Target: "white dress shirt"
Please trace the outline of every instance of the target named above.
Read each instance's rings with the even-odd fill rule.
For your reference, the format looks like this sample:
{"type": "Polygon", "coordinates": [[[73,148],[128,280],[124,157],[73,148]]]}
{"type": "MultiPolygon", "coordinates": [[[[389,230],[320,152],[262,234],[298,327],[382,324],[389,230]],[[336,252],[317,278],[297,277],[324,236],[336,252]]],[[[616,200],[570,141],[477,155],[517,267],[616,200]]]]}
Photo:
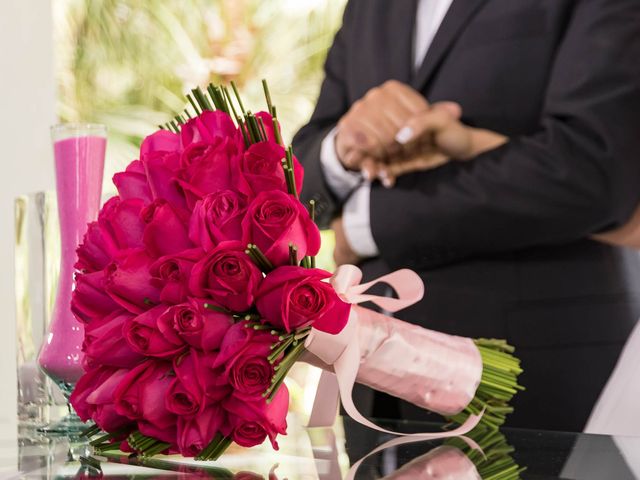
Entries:
{"type": "MultiPolygon", "coordinates": [[[[320,159],[328,186],[340,200],[348,199],[344,205],[342,221],[345,233],[348,242],[355,253],[364,258],[376,256],[379,252],[372,235],[370,223],[370,194],[371,184],[359,173],[346,170],[339,161],[335,148],[336,129],[334,128],[324,139],[321,146],[320,159]]],[[[414,43],[414,68],[418,69],[422,63],[442,21],[450,7],[453,0],[419,0],[417,8],[414,43]]]]}

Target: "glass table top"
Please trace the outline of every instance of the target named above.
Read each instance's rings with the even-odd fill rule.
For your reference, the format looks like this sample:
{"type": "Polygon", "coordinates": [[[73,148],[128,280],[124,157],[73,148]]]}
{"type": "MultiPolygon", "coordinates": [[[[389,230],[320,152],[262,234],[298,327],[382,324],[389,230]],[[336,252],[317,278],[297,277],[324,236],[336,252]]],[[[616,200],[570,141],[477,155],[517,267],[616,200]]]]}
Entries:
{"type": "MultiPolygon", "coordinates": [[[[248,450],[233,445],[217,462],[200,462],[175,456],[159,456],[149,460],[130,458],[123,455],[108,459],[94,456],[86,443],[60,438],[47,438],[28,431],[13,435],[4,428],[0,443],[0,479],[118,478],[125,479],[198,477],[203,478],[249,480],[312,480],[377,479],[412,480],[416,479],[459,480],[490,478],[618,480],[640,479],[640,437],[618,437],[511,429],[503,429],[501,437],[492,436],[490,442],[484,441],[489,437],[473,433],[469,436],[483,447],[484,457],[460,439],[420,442],[386,448],[361,460],[356,469],[351,467],[375,448],[393,438],[364,427],[347,418],[339,418],[333,428],[305,428],[290,415],[288,436],[279,437],[280,451],[273,451],[268,443],[248,450]],[[488,461],[494,461],[494,466],[511,465],[514,470],[525,468],[519,477],[491,477],[491,468],[487,468],[488,461]],[[92,464],[99,460],[99,470],[92,464]]],[[[377,421],[381,426],[403,432],[433,431],[435,426],[418,422],[396,421],[377,421]]]]}

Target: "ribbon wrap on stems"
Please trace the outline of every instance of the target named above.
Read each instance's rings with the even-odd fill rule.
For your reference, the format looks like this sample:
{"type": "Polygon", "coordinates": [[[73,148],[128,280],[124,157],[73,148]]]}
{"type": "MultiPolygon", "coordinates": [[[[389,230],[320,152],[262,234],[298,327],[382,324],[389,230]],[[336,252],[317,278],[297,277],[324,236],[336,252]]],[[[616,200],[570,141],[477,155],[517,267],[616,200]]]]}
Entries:
{"type": "MultiPolygon", "coordinates": [[[[424,294],[424,284],[416,273],[407,269],[399,270],[361,285],[362,273],[357,266],[343,264],[336,272],[330,282],[344,301],[352,304],[349,320],[344,329],[336,335],[312,329],[305,343],[306,349],[326,365],[320,380],[309,426],[329,426],[334,423],[338,404],[338,393],[347,414],[360,423],[376,430],[396,435],[403,434],[381,428],[362,416],[353,403],[352,391],[355,381],[445,416],[455,415],[463,410],[472,400],[480,383],[483,368],[481,354],[471,339],[438,333],[356,305],[363,302],[372,302],[387,311],[395,312],[421,300],[424,294]],[[377,283],[386,283],[394,289],[398,298],[385,297],[366,294],[367,290],[377,283]],[[327,370],[332,367],[333,373],[327,370]]],[[[408,437],[427,440],[462,435],[473,429],[480,422],[481,415],[470,415],[463,425],[454,430],[443,432],[409,434],[408,437]]]]}

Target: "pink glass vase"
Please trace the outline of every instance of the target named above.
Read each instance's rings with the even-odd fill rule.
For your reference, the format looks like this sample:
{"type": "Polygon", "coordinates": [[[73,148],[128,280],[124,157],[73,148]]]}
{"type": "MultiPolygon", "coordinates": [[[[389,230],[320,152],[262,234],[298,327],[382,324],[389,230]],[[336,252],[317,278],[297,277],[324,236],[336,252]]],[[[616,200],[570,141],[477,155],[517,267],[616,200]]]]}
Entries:
{"type": "MultiPolygon", "coordinates": [[[[99,211],[106,145],[106,127],[102,125],[88,124],[63,124],[52,127],[52,136],[55,164],[56,186],[61,242],[60,270],[56,298],[47,334],[38,357],[39,366],[62,390],[68,398],[75,384],[83,373],[82,362],[83,358],[82,347],[84,333],[82,324],[76,320],[70,309],[71,296],[74,288],[74,265],[76,261],[76,248],[82,240],[88,223],[96,219],[99,211]]],[[[45,428],[50,433],[69,433],[80,426],[78,417],[70,409],[70,415],[57,424],[45,428]]]]}

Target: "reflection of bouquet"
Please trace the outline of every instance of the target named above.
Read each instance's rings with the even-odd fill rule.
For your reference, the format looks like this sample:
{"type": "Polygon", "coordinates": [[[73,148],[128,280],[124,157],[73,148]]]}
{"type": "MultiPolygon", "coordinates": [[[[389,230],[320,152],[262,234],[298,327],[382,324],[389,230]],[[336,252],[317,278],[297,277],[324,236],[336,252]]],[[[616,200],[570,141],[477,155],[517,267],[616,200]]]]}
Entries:
{"type": "Polygon", "coordinates": [[[229,91],[210,87],[212,102],[199,89],[194,91],[195,119],[178,118],[169,126],[144,139],[139,157],[113,179],[119,193],[103,206],[98,221],[90,224],[82,245],[78,248],[77,284],[72,303],[73,312],[85,326],[85,375],[79,380],[71,400],[80,417],[97,423],[90,435],[101,429],[109,433],[93,442],[101,449],[117,448],[126,439],[125,447],[148,454],[173,451],[205,459],[218,457],[232,441],[247,447],[262,443],[268,437],[277,449],[276,435],[285,433],[289,397],[283,378],[301,353],[310,327],[334,333],[346,324],[349,308],[325,280],[332,274],[313,268],[321,239],[312,215],[298,199],[304,172],[290,150],[283,148],[274,109],[254,115],[245,111],[234,125],[229,91]]]}
{"type": "MultiPolygon", "coordinates": [[[[128,449],[147,455],[174,452],[203,459],[215,459],[233,442],[250,448],[268,438],[277,449],[276,435],[285,433],[289,397],[283,378],[306,349],[333,364],[338,374],[341,340],[357,345],[359,328],[363,338],[381,340],[367,350],[370,360],[385,355],[389,366],[399,364],[393,356],[408,353],[375,333],[390,330],[424,339],[434,350],[413,344],[420,351],[415,368],[381,370],[363,360],[360,380],[401,397],[406,391],[405,374],[438,401],[432,405],[426,397],[414,403],[446,413],[459,424],[471,413],[487,410],[483,422],[492,426],[501,425],[517,386],[518,363],[500,342],[481,343],[431,332],[356,306],[354,283],[343,284],[345,266],[335,276],[314,267],[320,245],[319,231],[313,221],[314,203],[306,207],[298,200],[304,174],[291,149],[283,146],[278,121],[265,84],[269,112],[246,112],[237,94],[235,103],[225,87],[208,86],[208,95],[196,88],[189,99],[195,112],[186,112],[143,141],[139,158],[113,178],[119,193],[104,205],[97,221],[89,225],[82,245],[78,248],[77,281],[71,309],[85,327],[85,371],[70,400],[82,419],[96,422],[86,433],[93,438],[101,429],[107,433],[91,441],[98,451],[128,449]],[[449,353],[446,365],[433,364],[438,345],[449,353]],[[438,408],[450,394],[458,403],[438,408]]],[[[407,306],[402,290],[422,290],[420,280],[410,277],[395,290],[407,306]]],[[[358,358],[349,367],[358,370],[358,358]]]]}
{"type": "Polygon", "coordinates": [[[515,449],[508,444],[504,436],[498,431],[485,431],[481,429],[469,435],[479,446],[481,450],[472,449],[464,440],[457,438],[447,440],[444,445],[438,447],[404,465],[390,475],[384,477],[384,480],[435,480],[444,478],[454,480],[519,480],[525,468],[518,465],[511,456],[515,449]]]}

